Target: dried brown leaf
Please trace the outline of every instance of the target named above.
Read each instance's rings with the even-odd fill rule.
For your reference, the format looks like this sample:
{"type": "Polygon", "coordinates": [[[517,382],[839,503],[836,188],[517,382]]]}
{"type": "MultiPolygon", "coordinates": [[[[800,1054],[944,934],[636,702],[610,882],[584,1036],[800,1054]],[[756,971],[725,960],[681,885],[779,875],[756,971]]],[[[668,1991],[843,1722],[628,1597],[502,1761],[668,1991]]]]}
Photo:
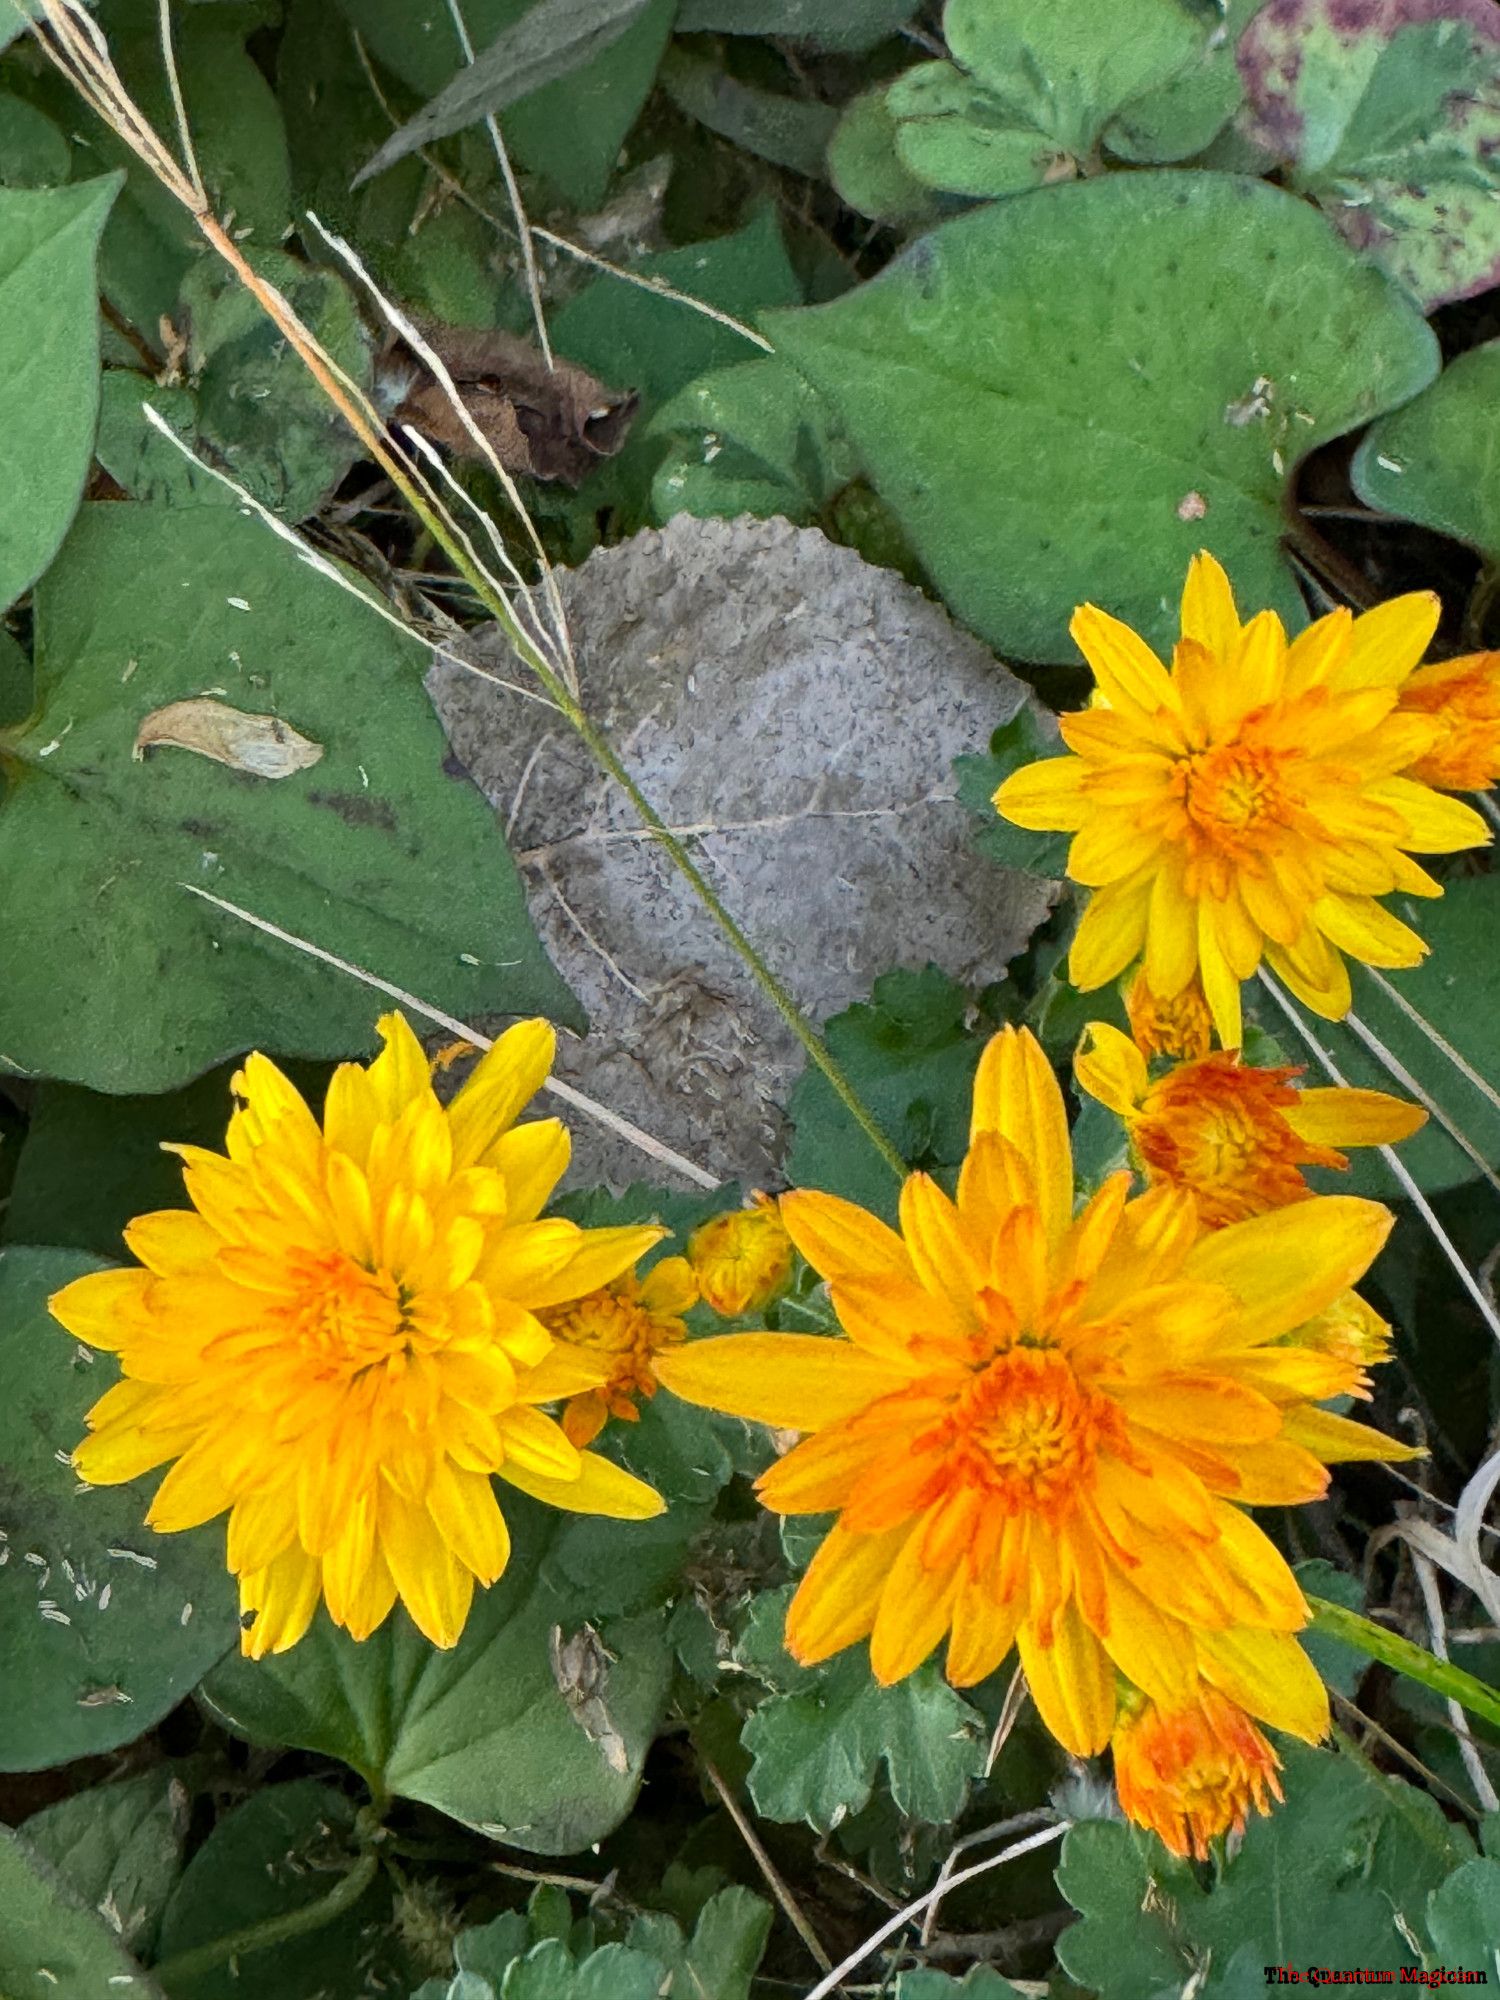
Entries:
{"type": "Polygon", "coordinates": [[[179,747],[247,774],[277,780],[318,763],[325,749],[276,716],[246,713],[208,696],[173,702],[148,714],[140,723],[133,747],[133,758],[141,762],[149,749],[179,747]]]}

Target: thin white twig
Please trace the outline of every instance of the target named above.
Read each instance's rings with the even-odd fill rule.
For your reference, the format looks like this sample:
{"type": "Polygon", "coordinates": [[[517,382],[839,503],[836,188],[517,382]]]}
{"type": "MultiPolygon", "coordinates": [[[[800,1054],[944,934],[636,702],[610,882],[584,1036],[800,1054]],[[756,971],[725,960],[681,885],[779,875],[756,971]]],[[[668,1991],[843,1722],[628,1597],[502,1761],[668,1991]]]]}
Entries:
{"type": "MultiPolygon", "coordinates": [[[[268,936],[351,977],[484,1051],[494,1046],[491,1039],[423,999],[244,908],[185,881],[178,886],[268,936]]],[[[560,1079],[548,1078],[541,1088],[608,1128],[656,1161],[703,1189],[717,1190],[722,1182],[716,1177],[640,1127],[560,1079]]]]}
{"type": "MultiPolygon", "coordinates": [[[[539,276],[532,234],[510,158],[497,120],[493,113],[486,113],[484,121],[507,191],[521,248],[533,318],[540,347],[550,372],[555,366],[544,314],[539,276]]],[[[473,66],[475,53],[459,0],[447,0],[448,12],[458,38],[465,65],[473,66]]]]}
{"type": "Polygon", "coordinates": [[[804,2000],[828,2000],[845,1978],[915,1917],[921,1916],[933,1901],[1027,1853],[1059,1839],[1069,1831],[1074,1821],[1064,1820],[1005,1848],[999,1853],[956,1874],[901,1909],[841,1962],[804,1996],[804,2000]]]}
{"type": "MultiPolygon", "coordinates": [[[[1443,1228],[1425,1195],[1392,1147],[1384,1145],[1378,1149],[1389,1170],[1426,1224],[1433,1238],[1476,1305],[1496,1339],[1500,1341],[1500,1316],[1443,1228]]],[[[1325,1073],[1335,1084],[1347,1087],[1347,1081],[1316,1037],[1303,1021],[1272,975],[1262,967],[1258,976],[1302,1039],[1313,1052],[1325,1073]]]]}
{"type": "Polygon", "coordinates": [[[1410,1020],[1468,1082],[1496,1108],[1500,1110],[1500,1091],[1470,1064],[1410,1002],[1401,992],[1376,969],[1366,967],[1368,976],[1405,1017],[1410,1020]]]}
{"type": "Polygon", "coordinates": [[[973,1848],[1041,1824],[1052,1824],[1058,1815],[1050,1808],[1037,1808],[1015,1815],[966,1835],[953,1843],[940,1869],[932,1900],[924,1917],[919,1939],[920,1946],[925,1949],[931,1941],[940,1912],[940,1893],[946,1894],[959,1855],[973,1848]]]}
{"type": "Polygon", "coordinates": [[[1343,1023],[1370,1052],[1376,1060],[1442,1127],[1496,1191],[1500,1193],[1500,1179],[1482,1152],[1450,1115],[1362,1020],[1351,1011],[1343,1023]]]}
{"type": "Polygon", "coordinates": [[[175,53],[170,16],[170,0],[158,0],[159,32],[162,51],[184,163],[195,194],[199,201],[207,204],[207,196],[190,131],[175,53]]]}
{"type": "MultiPolygon", "coordinates": [[[[1500,1809],[1500,1802],[1471,1735],[1463,1706],[1450,1696],[1446,1705],[1461,1756],[1480,1804],[1487,1813],[1500,1809]]],[[[1435,1657],[1446,1664],[1449,1659],[1447,1632],[1435,1567],[1429,1558],[1413,1549],[1412,1558],[1427,1615],[1432,1651],[1435,1657]]]]}

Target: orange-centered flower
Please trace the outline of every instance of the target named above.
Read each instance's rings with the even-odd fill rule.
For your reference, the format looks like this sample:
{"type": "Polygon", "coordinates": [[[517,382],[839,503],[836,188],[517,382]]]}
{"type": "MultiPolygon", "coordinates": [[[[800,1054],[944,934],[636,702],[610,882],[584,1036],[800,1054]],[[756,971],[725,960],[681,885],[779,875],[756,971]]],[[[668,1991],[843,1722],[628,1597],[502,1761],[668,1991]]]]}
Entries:
{"type": "Polygon", "coordinates": [[[1400,691],[1400,712],[1430,719],[1439,731],[1434,741],[1409,769],[1408,776],[1439,790],[1484,791],[1500,780],[1500,652],[1485,652],[1423,667],[1411,675],[1400,691]]]}
{"type": "Polygon", "coordinates": [[[761,1477],[760,1494],[778,1513],[838,1515],[795,1594],[785,1636],[797,1659],[815,1663],[868,1636],[872,1669],[883,1684],[909,1674],[947,1635],[946,1672],[960,1686],[986,1678],[1016,1642],[1037,1707],[1060,1742],[1079,1755],[1101,1751],[1116,1722],[1116,1669],[1161,1705],[1180,1710],[1215,1687],[1262,1720],[1313,1740],[1327,1728],[1326,1695],[1294,1636],[1308,1615],[1292,1573],[1244,1508],[1314,1499],[1326,1491],[1326,1463],[1345,1451],[1378,1457],[1413,1455],[1370,1429],[1312,1407],[1357,1385],[1357,1367],[1283,1338],[1331,1303],[1369,1266],[1390,1225],[1378,1203],[1321,1196],[1203,1235],[1191,1196],[1164,1186],[1131,1200],[1129,1174],[1114,1175],[1076,1217],[1067,1121],[1060,1088],[1037,1041],[1007,1028],[989,1043],[977,1071],[970,1146],[953,1200],[923,1173],[902,1188],[899,1234],[854,1204],[810,1190],[782,1197],[782,1213],[798,1250],[828,1282],[842,1338],[750,1332],[694,1342],[658,1357],[658,1378],[690,1401],[807,1435],[761,1477]]]}
{"type": "Polygon", "coordinates": [[[1199,979],[1195,978],[1175,997],[1166,1001],[1153,993],[1142,970],[1132,978],[1124,998],[1132,1039],[1147,1058],[1163,1055],[1179,1060],[1191,1060],[1207,1055],[1211,1049],[1213,1024],[1199,979]]]}
{"type": "Polygon", "coordinates": [[[660,1259],[643,1278],[629,1272],[586,1297],[542,1316],[556,1337],[594,1355],[609,1372],[606,1381],[569,1399],[562,1418],[564,1433],[580,1449],[595,1440],[610,1415],[638,1422],[637,1398],[649,1399],[656,1393],[655,1357],[662,1347],[680,1342],[687,1336],[683,1315],[698,1301],[698,1287],[689,1263],[680,1256],[660,1259]]]}
{"type": "Polygon", "coordinates": [[[1121,1805],[1129,1818],[1154,1830],[1173,1853],[1207,1859],[1214,1838],[1243,1829],[1251,1810],[1268,1811],[1272,1799],[1280,1800],[1279,1762],[1265,1737],[1239,1706],[1210,1687],[1194,1704],[1167,1710],[1148,1700],[1127,1697],[1112,1743],[1117,1788],[1121,1805]]]}
{"type": "Polygon", "coordinates": [[[556,1120],[514,1123],[550,1068],[555,1036],[542,1020],[509,1029],[446,1108],[439,1106],[420,1044],[400,1014],[380,1021],[385,1050],[370,1066],[342,1065],[330,1082],[322,1129],[296,1090],[264,1055],[250,1055],[233,1085],[241,1102],[228,1123],[227,1156],[180,1146],[192,1209],[143,1215],[125,1233],[141,1267],[86,1275],[54,1296],[51,1311],[81,1341],[119,1353],[124,1376],[94,1407],[74,1463],[90,1484],[119,1484],[175,1460],[152,1500],[147,1523],[163,1533],[192,1528],[229,1509],[228,1561],[253,1620],[242,1641],[252,1657],[288,1648],[304,1634],[319,1600],[358,1639],[370,1635],[399,1598],[434,1645],[453,1646],[465,1622],[475,1581],[492,1583],[506,1567],[510,1541],[490,1475],[567,1510],[642,1519],[663,1511],[655,1492],[604,1459],[583,1455],[538,1406],[604,1382],[608,1367],[554,1337],[538,1316],[619,1276],[664,1234],[655,1227],[588,1229],[538,1215],[569,1160],[568,1134],[556,1120]]]}
{"type": "Polygon", "coordinates": [[[1292,1081],[1303,1073],[1295,1067],[1256,1068],[1243,1062],[1238,1051],[1218,1051],[1171,1068],[1153,1083],[1143,1054],[1130,1039],[1108,1024],[1094,1023],[1087,1028],[1073,1069],[1078,1084],[1125,1120],[1135,1160],[1150,1182],[1182,1187],[1196,1195],[1201,1221],[1211,1229],[1310,1196],[1303,1167],[1348,1168],[1343,1146],[1393,1144],[1419,1130],[1427,1115],[1418,1107],[1378,1091],[1341,1087],[1296,1089],[1292,1081]]]}
{"type": "Polygon", "coordinates": [[[711,1217],[694,1231],[688,1242],[688,1256],[705,1302],[721,1317],[731,1318],[763,1309],[787,1284],[793,1267],[793,1246],[774,1199],[758,1191],[746,1207],[711,1217]]]}
{"type": "Polygon", "coordinates": [[[1015,772],[994,794],[997,810],[1024,828],[1072,831],[1067,873],[1093,892],[1071,947],[1070,977],[1084,991],[1105,984],[1141,954],[1151,991],[1169,1001],[1199,975],[1221,1042],[1231,1048],[1242,1042],[1239,986],[1265,961],[1308,1006],[1331,1019],[1347,1014],[1351,996],[1344,952],[1372,966],[1412,966],[1426,950],[1420,938],[1375,899],[1394,890],[1430,897],[1442,891],[1410,853],[1444,853],[1489,841],[1485,823],[1471,808],[1405,775],[1441,733],[1432,717],[1397,711],[1401,694],[1435,628],[1439,604],[1429,592],[1403,597],[1355,619],[1342,609],[1320,619],[1290,643],[1276,614],[1264,611],[1242,627],[1224,571],[1204,554],[1191,565],[1182,604],[1182,635],[1169,670],[1131,629],[1089,604],[1076,612],[1071,629],[1097,680],[1096,704],[1059,722],[1072,753],[1015,772]]]}

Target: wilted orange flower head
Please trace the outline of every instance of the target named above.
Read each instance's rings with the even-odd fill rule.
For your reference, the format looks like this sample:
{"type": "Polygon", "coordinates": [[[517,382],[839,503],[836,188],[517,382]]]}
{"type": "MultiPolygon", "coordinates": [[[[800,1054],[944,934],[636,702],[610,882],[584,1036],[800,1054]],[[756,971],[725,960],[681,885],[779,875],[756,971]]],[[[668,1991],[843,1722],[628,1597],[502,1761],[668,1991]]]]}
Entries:
{"type": "Polygon", "coordinates": [[[1197,1060],[1176,1065],[1152,1082],[1143,1053],[1111,1024],[1092,1023],[1086,1031],[1073,1070],[1080,1086],[1115,1111],[1126,1122],[1134,1155],[1150,1182],[1186,1188],[1196,1196],[1202,1223],[1215,1228],[1309,1196],[1304,1167],[1348,1168],[1345,1146],[1397,1143],[1425,1123],[1425,1111],[1383,1092],[1342,1087],[1297,1089],[1293,1081],[1303,1073],[1296,1067],[1257,1067],[1244,1063],[1238,1051],[1215,1051],[1197,1060]]]}
{"type": "Polygon", "coordinates": [[[237,1077],[225,1156],[181,1146],[190,1208],[140,1216],[125,1233],[139,1266],[83,1276],[51,1299],[53,1315],[82,1342],[119,1353],[123,1377],[93,1408],[74,1464],[90,1484],[124,1483],[171,1461],[146,1518],[161,1533],[193,1528],[228,1510],[228,1562],[251,1622],[242,1644],[255,1657],[294,1645],[323,1597],[333,1620],[361,1640],[382,1623],[398,1597],[434,1645],[456,1644],[477,1582],[491,1584],[505,1568],[511,1544],[490,1475],[566,1510],[644,1519],[663,1510],[654,1491],[607,1461],[581,1453],[539,1406],[604,1383],[609,1366],[556,1338],[539,1316],[620,1276],[664,1233],[655,1227],[585,1229],[539,1215],[568,1162],[569,1136],[557,1120],[515,1123],[549,1071],[555,1036],[543,1020],[523,1022],[504,1034],[447,1107],[438,1104],[420,1043],[399,1013],[379,1022],[385,1050],[368,1066],[342,1064],[330,1084],[322,1124],[272,1062],[252,1054],[237,1077]]]}
{"type": "Polygon", "coordinates": [[[1378,966],[1413,966],[1426,950],[1419,936],[1376,900],[1395,890],[1426,897],[1442,893],[1411,853],[1444,853],[1488,842],[1486,824],[1471,808],[1406,775],[1441,734],[1434,719],[1397,706],[1435,628],[1439,606],[1430,592],[1403,597],[1358,617],[1335,610],[1289,642],[1278,616],[1268,610],[1241,624],[1225,572],[1204,553],[1191,564],[1182,603],[1181,634],[1169,669],[1129,627],[1090,604],[1078,609],[1070,628],[1096,679],[1095,705],[1059,719],[1068,754],[1012,773],[994,795],[999,813],[1026,828],[1072,832],[1067,873],[1092,892],[1070,951],[1070,978],[1083,991],[1105,984],[1141,955],[1151,991],[1170,1001],[1198,976],[1224,1047],[1242,1042],[1240,986],[1264,961],[1310,1008],[1331,1019],[1347,1014],[1351,996],[1345,955],[1378,966]]]}
{"type": "Polygon", "coordinates": [[[1485,791],[1500,779],[1500,652],[1485,652],[1423,667],[1414,672],[1401,689],[1400,712],[1430,719],[1437,727],[1435,739],[1411,767],[1408,776],[1437,789],[1456,791],[1485,791]]]}
{"type": "Polygon", "coordinates": [[[1237,1704],[1210,1687],[1193,1703],[1173,1711],[1141,1698],[1126,1701],[1112,1741],[1116,1780],[1121,1806],[1129,1818],[1154,1830],[1172,1853],[1207,1859],[1211,1841],[1231,1831],[1242,1832],[1251,1810],[1268,1812],[1272,1800],[1282,1799],[1278,1759],[1263,1734],[1237,1704]]]}
{"type": "Polygon", "coordinates": [[[626,1421],[639,1421],[637,1401],[656,1395],[655,1356],[662,1347],[680,1342],[687,1335],[683,1316],[698,1300],[698,1286],[686,1258],[669,1256],[658,1261],[643,1278],[629,1272],[582,1299],[542,1315],[555,1337],[596,1356],[609,1372],[605,1381],[570,1398],[562,1417],[564,1433],[580,1448],[594,1441],[610,1415],[626,1421]]]}
{"type": "Polygon", "coordinates": [[[721,1317],[731,1318],[762,1310],[786,1286],[793,1268],[793,1246],[774,1199],[757,1191],[748,1206],[711,1217],[692,1233],[688,1243],[688,1258],[705,1302],[721,1317]]]}
{"type": "Polygon", "coordinates": [[[1325,1690],[1294,1637],[1308,1613],[1290,1569],[1245,1508],[1310,1500],[1325,1492],[1329,1455],[1411,1456],[1407,1448],[1313,1406],[1354,1386],[1357,1368],[1285,1338],[1338,1297],[1370,1264],[1390,1225],[1380,1205],[1348,1197],[1318,1197],[1203,1235],[1191,1196],[1167,1186],[1131,1199],[1129,1174],[1114,1175],[1077,1216],[1064,1100],[1050,1064],[1032,1035],[1006,1028],[987,1045],[976,1077],[970,1143],[953,1200],[925,1173],[905,1181],[898,1233],[856,1205],[809,1190],[782,1197],[782,1213],[798,1250],[828,1282],[840,1336],[746,1333],[691,1342],[658,1357],[659,1379],[687,1400],[806,1435],[759,1480],[763,1502],[781,1514],[837,1514],[792,1600],[785,1635],[795,1658],[810,1664],[868,1637],[873,1673],[886,1685],[912,1672],[944,1638],[949,1679],[970,1686],[995,1670],[1014,1643],[1045,1724],[1076,1755],[1100,1752],[1116,1724],[1117,1671],[1167,1709],[1186,1709],[1214,1688],[1270,1724],[1314,1740],[1327,1726],[1325,1690]]]}

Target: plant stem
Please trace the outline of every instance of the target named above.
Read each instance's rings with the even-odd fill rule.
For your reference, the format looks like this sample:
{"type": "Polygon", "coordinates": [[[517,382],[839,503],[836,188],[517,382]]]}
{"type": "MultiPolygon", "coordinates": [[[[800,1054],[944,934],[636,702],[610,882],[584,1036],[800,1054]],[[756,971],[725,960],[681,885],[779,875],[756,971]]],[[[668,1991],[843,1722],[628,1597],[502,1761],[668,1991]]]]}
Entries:
{"type": "Polygon", "coordinates": [[[1332,1601],[1311,1596],[1307,1599],[1313,1613],[1312,1630],[1340,1641],[1422,1685],[1445,1700],[1457,1701],[1467,1711],[1500,1726],[1500,1694],[1469,1673],[1437,1658],[1425,1648],[1332,1601]]]}
{"type": "Polygon", "coordinates": [[[215,1940],[173,1956],[152,1969],[154,1978],[166,1988],[199,1976],[245,1953],[263,1950],[328,1926],[358,1902],[374,1879],[378,1864],[375,1853],[367,1851],[326,1895],[295,1910],[244,1927],[215,1940]]]}

